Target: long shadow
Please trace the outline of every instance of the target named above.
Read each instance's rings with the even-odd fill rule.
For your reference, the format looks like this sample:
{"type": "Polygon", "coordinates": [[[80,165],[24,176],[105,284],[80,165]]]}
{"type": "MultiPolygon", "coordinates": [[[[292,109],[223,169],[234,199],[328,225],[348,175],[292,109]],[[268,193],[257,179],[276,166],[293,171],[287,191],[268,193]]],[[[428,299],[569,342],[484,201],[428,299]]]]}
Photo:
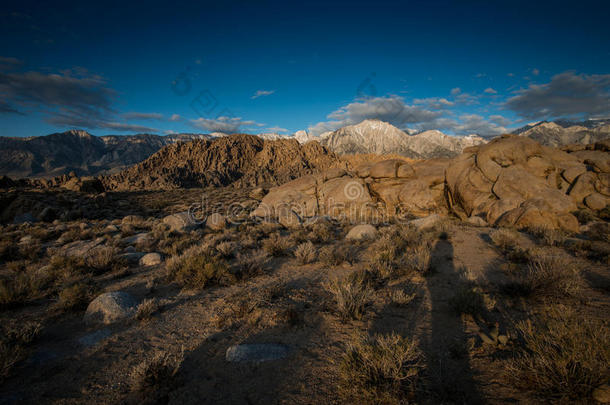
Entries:
{"type": "Polygon", "coordinates": [[[447,403],[479,404],[484,402],[477,388],[468,353],[468,338],[461,317],[453,313],[449,305],[449,301],[461,287],[463,281],[453,262],[453,247],[450,241],[444,240],[439,240],[431,253],[431,263],[434,273],[426,278],[426,282],[430,299],[430,332],[423,346],[426,356],[428,383],[428,388],[424,402],[447,403]]]}

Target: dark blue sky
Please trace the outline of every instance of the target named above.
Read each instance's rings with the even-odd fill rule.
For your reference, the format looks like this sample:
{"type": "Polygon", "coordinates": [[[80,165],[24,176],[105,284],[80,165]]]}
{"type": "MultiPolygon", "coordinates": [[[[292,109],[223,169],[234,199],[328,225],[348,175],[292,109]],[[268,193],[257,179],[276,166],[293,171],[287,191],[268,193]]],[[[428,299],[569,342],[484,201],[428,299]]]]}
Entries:
{"type": "Polygon", "coordinates": [[[309,2],[300,6],[284,2],[216,2],[212,3],[152,2],[133,4],[124,1],[95,4],[89,2],[5,3],[0,14],[0,136],[40,135],[72,128],[84,128],[95,134],[147,132],[293,132],[304,128],[318,133],[368,118],[381,118],[402,128],[439,129],[449,133],[500,133],[527,122],[560,117],[607,117],[610,113],[610,36],[607,24],[610,8],[607,2],[540,2],[448,1],[344,3],[309,2]]]}

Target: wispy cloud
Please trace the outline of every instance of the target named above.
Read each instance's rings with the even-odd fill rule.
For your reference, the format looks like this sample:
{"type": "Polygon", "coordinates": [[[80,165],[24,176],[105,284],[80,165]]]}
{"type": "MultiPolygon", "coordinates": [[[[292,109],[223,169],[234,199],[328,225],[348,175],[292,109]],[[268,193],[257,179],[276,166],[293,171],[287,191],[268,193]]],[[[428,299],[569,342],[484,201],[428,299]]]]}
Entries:
{"type": "Polygon", "coordinates": [[[490,87],[489,87],[484,90],[484,93],[489,94],[497,94],[498,92],[494,89],[490,87]]]}
{"type": "Polygon", "coordinates": [[[163,115],[159,113],[152,113],[132,112],[128,112],[130,113],[125,113],[123,114],[123,118],[127,120],[159,120],[163,119],[163,115]]]}
{"type": "Polygon", "coordinates": [[[253,96],[251,96],[251,99],[256,99],[260,97],[267,96],[275,93],[275,90],[257,90],[253,96]]]}
{"type": "Polygon", "coordinates": [[[280,132],[283,133],[289,132],[289,130],[278,126],[273,126],[275,127],[270,127],[266,128],[268,131],[280,133],[280,132]]]}

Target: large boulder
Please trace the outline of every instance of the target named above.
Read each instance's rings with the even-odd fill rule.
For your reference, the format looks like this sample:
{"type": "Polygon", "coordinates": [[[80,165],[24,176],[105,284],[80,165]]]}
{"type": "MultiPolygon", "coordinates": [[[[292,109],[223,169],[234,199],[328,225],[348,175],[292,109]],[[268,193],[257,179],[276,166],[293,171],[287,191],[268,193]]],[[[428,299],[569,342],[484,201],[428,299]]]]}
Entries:
{"type": "Polygon", "coordinates": [[[109,324],[117,321],[131,318],[135,313],[138,302],[129,294],[125,292],[117,291],[101,294],[90,303],[86,311],[84,318],[86,322],[99,322],[109,324]]]}
{"type": "Polygon", "coordinates": [[[162,262],[162,258],[161,254],[154,252],[152,253],[148,253],[143,256],[139,259],[139,264],[143,266],[152,266],[160,264],[162,262]]]}
{"type": "Polygon", "coordinates": [[[162,222],[168,226],[171,230],[181,232],[185,232],[198,228],[199,224],[191,214],[190,212],[186,211],[184,212],[178,213],[167,216],[162,219],[162,222]]]}
{"type": "Polygon", "coordinates": [[[354,227],[350,230],[346,236],[346,239],[351,240],[363,240],[367,239],[372,240],[377,236],[377,229],[373,225],[367,224],[361,224],[363,225],[358,225],[354,227]]]}
{"type": "MultiPolygon", "coordinates": [[[[446,170],[446,197],[450,211],[465,220],[470,217],[476,216],[482,218],[491,225],[512,226],[523,228],[541,225],[573,231],[578,231],[578,222],[571,213],[584,204],[584,199],[595,191],[595,185],[598,180],[597,174],[587,171],[587,167],[576,154],[572,155],[557,149],[543,146],[528,138],[516,136],[504,136],[495,139],[487,144],[473,148],[453,161],[446,170]]],[[[600,198],[592,197],[591,203],[597,206],[601,205],[600,198]]]]}

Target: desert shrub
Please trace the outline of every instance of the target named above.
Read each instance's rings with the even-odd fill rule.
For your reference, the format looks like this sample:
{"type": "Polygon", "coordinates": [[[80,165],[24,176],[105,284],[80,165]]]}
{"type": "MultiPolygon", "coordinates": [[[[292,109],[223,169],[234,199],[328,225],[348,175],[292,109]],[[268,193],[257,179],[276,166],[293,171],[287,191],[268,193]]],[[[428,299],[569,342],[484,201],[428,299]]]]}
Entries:
{"type": "Polygon", "coordinates": [[[610,361],[610,335],[607,323],[578,315],[567,307],[553,309],[531,320],[519,322],[516,326],[521,343],[521,349],[510,362],[507,368],[507,377],[517,388],[533,392],[548,400],[581,400],[590,398],[592,391],[602,384],[609,382],[608,365],[610,361]]]}
{"type": "Polygon", "coordinates": [[[335,234],[331,224],[323,222],[317,223],[311,226],[311,230],[308,235],[308,239],[315,243],[329,243],[335,239],[335,234]]]}
{"type": "Polygon", "coordinates": [[[90,288],[86,285],[82,283],[78,283],[65,287],[59,291],[57,304],[59,308],[65,311],[70,310],[76,310],[84,308],[88,304],[91,293],[90,288]]]}
{"type": "Polygon", "coordinates": [[[128,263],[119,256],[119,252],[117,248],[109,246],[100,246],[91,250],[85,257],[85,264],[96,273],[103,273],[112,270],[117,270],[123,267],[128,263]]]}
{"type": "Polygon", "coordinates": [[[408,251],[405,259],[406,265],[409,270],[413,270],[421,274],[426,274],[430,270],[430,266],[431,254],[430,248],[427,243],[421,243],[408,251]]]}
{"type": "Polygon", "coordinates": [[[562,244],[565,239],[565,235],[563,231],[553,228],[546,226],[537,226],[528,228],[528,232],[542,243],[548,246],[558,246],[562,244]]]}
{"type": "Polygon", "coordinates": [[[185,251],[198,243],[199,239],[189,234],[185,234],[173,233],[169,232],[165,238],[160,238],[157,247],[158,251],[168,256],[175,256],[185,251]]]}
{"type": "Polygon", "coordinates": [[[269,260],[269,256],[265,252],[257,251],[258,252],[246,253],[237,253],[237,260],[235,265],[237,269],[236,274],[240,279],[243,279],[253,277],[259,275],[263,272],[265,266],[269,260]]]}
{"type": "Polygon", "coordinates": [[[511,295],[521,296],[552,297],[572,297],[577,296],[582,284],[582,281],[579,269],[571,263],[567,262],[559,256],[553,255],[540,250],[530,255],[530,261],[527,266],[523,266],[514,271],[510,274],[511,280],[502,287],[503,291],[511,295]]]}
{"type": "Polygon", "coordinates": [[[335,300],[337,309],[342,318],[347,319],[361,319],[364,313],[365,307],[370,303],[373,298],[374,291],[365,278],[365,275],[361,272],[355,272],[341,279],[334,279],[328,282],[323,285],[326,290],[332,294],[335,300]]]}
{"type": "Polygon", "coordinates": [[[211,285],[224,285],[229,284],[234,281],[234,277],[228,270],[228,264],[223,260],[212,253],[209,248],[196,246],[189,249],[181,255],[168,260],[166,268],[167,268],[169,279],[174,281],[183,286],[188,288],[201,289],[211,285]]]}
{"type": "Polygon", "coordinates": [[[41,290],[44,286],[46,280],[38,277],[26,268],[24,264],[21,265],[9,270],[9,274],[3,278],[0,278],[0,308],[9,308],[24,305],[39,297],[41,290]]]}
{"type": "Polygon", "coordinates": [[[71,277],[82,275],[85,269],[85,263],[83,258],[71,256],[59,253],[51,256],[49,263],[52,271],[57,278],[62,278],[67,279],[71,277]]]}
{"type": "Polygon", "coordinates": [[[234,252],[237,246],[234,242],[230,242],[224,241],[215,246],[216,251],[223,257],[226,258],[231,258],[234,254],[234,252]]]}
{"type": "Polygon", "coordinates": [[[458,291],[449,301],[449,305],[456,315],[467,314],[475,317],[484,313],[486,307],[484,297],[479,288],[469,285],[463,285],[458,291]]]}
{"type": "Polygon", "coordinates": [[[150,320],[155,313],[159,310],[159,305],[158,301],[154,298],[145,299],[138,305],[135,316],[136,320],[145,321],[150,320]]]}
{"type": "Polygon", "coordinates": [[[131,373],[131,387],[132,391],[141,392],[148,392],[163,393],[171,388],[175,384],[177,375],[183,361],[183,353],[176,355],[172,355],[166,352],[157,352],[151,357],[134,367],[131,373]]]}
{"type": "Polygon", "coordinates": [[[610,223],[606,222],[597,222],[589,225],[588,229],[585,233],[591,240],[607,242],[610,242],[610,223]]]}
{"type": "Polygon", "coordinates": [[[14,260],[15,257],[18,257],[19,251],[17,244],[10,238],[3,238],[0,242],[0,260],[3,261],[14,260]]]}
{"type": "Polygon", "coordinates": [[[348,345],[338,365],[340,380],[340,391],[348,400],[360,403],[404,403],[405,398],[413,393],[418,375],[422,368],[423,357],[419,349],[417,341],[393,333],[388,335],[377,335],[372,337],[361,335],[356,336],[348,345]]]}
{"type": "Polygon", "coordinates": [[[296,249],[294,253],[295,256],[300,263],[305,264],[311,263],[316,260],[316,249],[314,245],[309,240],[308,242],[300,244],[296,249]]]}
{"type": "Polygon", "coordinates": [[[357,252],[353,246],[349,245],[339,244],[341,245],[330,245],[322,247],[319,251],[318,258],[319,261],[329,266],[336,266],[340,265],[345,262],[352,264],[357,261],[357,252]]]}
{"type": "Polygon", "coordinates": [[[490,237],[494,245],[498,247],[503,253],[507,253],[512,250],[518,247],[518,234],[513,230],[503,228],[494,230],[490,233],[490,237]]]}
{"type": "Polygon", "coordinates": [[[36,322],[26,322],[21,321],[11,324],[4,324],[0,333],[0,381],[9,376],[11,371],[17,363],[23,360],[27,356],[28,347],[39,335],[42,328],[40,323],[36,322]]]}
{"type": "Polygon", "coordinates": [[[286,255],[288,251],[292,246],[292,241],[287,237],[283,237],[277,232],[270,235],[267,239],[263,240],[262,244],[263,248],[269,255],[274,256],[281,256],[286,255]]]}

